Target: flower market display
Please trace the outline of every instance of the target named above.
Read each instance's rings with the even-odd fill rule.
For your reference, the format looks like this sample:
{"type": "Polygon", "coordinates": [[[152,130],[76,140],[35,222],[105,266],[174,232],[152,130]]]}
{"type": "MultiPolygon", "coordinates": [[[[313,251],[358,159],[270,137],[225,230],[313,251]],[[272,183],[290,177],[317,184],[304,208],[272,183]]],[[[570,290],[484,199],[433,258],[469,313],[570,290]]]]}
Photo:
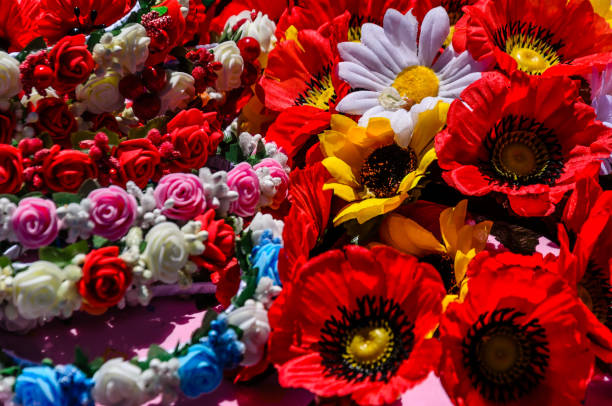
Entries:
{"type": "Polygon", "coordinates": [[[73,363],[54,362],[53,357],[31,359],[0,343],[0,402],[8,406],[183,404],[189,397],[202,402],[226,380],[238,387],[272,375],[276,386],[312,392],[313,405],[390,405],[433,376],[454,406],[587,406],[612,404],[612,7],[609,0],[3,0],[0,9],[0,330],[13,336],[42,334],[49,323],[87,313],[92,320],[128,308],[150,309],[158,296],[197,302],[204,321],[173,349],[152,341],[145,358],[87,354],[87,341],[74,349],[73,363]],[[595,383],[608,382],[608,397],[598,403],[589,394],[595,383]]]}

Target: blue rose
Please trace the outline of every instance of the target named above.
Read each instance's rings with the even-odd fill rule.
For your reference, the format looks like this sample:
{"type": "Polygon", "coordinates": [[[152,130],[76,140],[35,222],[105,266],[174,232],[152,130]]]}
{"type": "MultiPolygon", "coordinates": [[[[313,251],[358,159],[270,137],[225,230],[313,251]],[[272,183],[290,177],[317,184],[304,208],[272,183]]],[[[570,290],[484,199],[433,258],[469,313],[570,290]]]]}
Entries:
{"type": "Polygon", "coordinates": [[[94,385],[94,381],[86,376],[84,373],[77,368],[71,365],[59,365],[55,369],[59,383],[67,400],[67,404],[70,405],[93,406],[94,402],[91,392],[94,385]]]}
{"type": "Polygon", "coordinates": [[[269,230],[265,230],[260,239],[260,243],[253,248],[251,255],[253,267],[258,269],[257,282],[263,277],[270,277],[276,286],[281,286],[281,284],[278,272],[278,260],[279,252],[282,247],[282,242],[280,238],[273,238],[273,233],[269,230]]]}
{"type": "Polygon", "coordinates": [[[23,369],[21,374],[16,378],[14,402],[26,406],[64,406],[68,404],[61,387],[58,381],[56,372],[51,368],[47,366],[37,366],[35,367],[28,367],[23,369]]]}
{"type": "Polygon", "coordinates": [[[178,370],[178,374],[180,379],[180,387],[183,393],[189,397],[195,398],[202,394],[211,392],[219,386],[223,377],[223,371],[219,363],[215,352],[206,341],[201,343],[190,346],[188,353],[184,356],[179,358],[180,365],[178,370]]]}
{"type": "Polygon", "coordinates": [[[207,341],[216,354],[220,365],[225,369],[231,369],[236,367],[242,359],[244,352],[244,344],[238,340],[236,332],[232,329],[228,328],[228,324],[226,318],[221,316],[211,323],[211,328],[208,334],[207,341]]]}

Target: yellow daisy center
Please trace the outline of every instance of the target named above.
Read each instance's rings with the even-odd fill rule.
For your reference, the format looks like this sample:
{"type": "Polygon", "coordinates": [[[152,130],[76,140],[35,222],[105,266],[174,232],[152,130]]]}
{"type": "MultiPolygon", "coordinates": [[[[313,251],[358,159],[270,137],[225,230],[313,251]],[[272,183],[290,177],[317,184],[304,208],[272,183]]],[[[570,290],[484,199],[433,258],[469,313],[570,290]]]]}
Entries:
{"type": "Polygon", "coordinates": [[[350,359],[354,363],[359,365],[364,364],[370,364],[380,362],[384,362],[391,352],[393,348],[393,332],[386,326],[380,327],[367,327],[359,329],[348,342],[346,346],[346,353],[345,357],[350,359]]]}
{"type": "Polygon", "coordinates": [[[368,156],[361,168],[360,172],[361,184],[377,197],[390,197],[395,194],[405,176],[417,168],[417,158],[415,152],[410,148],[402,148],[395,144],[391,144],[377,149],[368,156]]]}
{"type": "Polygon", "coordinates": [[[330,69],[324,69],[324,71],[318,74],[307,83],[307,88],[298,97],[295,103],[297,105],[309,105],[324,110],[329,110],[329,104],[335,100],[336,96],[335,90],[332,81],[330,69]]]}
{"type": "Polygon", "coordinates": [[[417,65],[406,68],[401,71],[396,77],[391,86],[395,88],[401,96],[412,104],[416,104],[422,101],[425,97],[438,95],[439,85],[439,81],[434,71],[428,67],[417,65]]]}

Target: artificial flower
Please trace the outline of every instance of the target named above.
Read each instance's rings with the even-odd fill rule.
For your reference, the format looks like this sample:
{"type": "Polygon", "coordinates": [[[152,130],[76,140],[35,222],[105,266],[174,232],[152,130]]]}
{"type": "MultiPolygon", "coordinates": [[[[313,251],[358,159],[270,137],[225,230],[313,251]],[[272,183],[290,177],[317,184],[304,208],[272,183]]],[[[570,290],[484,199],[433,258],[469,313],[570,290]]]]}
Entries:
{"type": "Polygon", "coordinates": [[[95,66],[92,56],[87,47],[85,36],[81,34],[74,36],[68,36],[61,39],[51,50],[48,55],[49,62],[53,68],[54,75],[53,88],[57,91],[62,94],[71,92],[80,84],[86,80],[92,72],[95,66]]]}
{"type": "MultiPolygon", "coordinates": [[[[65,404],[67,400],[64,395],[63,391],[57,376],[54,370],[47,366],[31,366],[25,368],[16,380],[15,393],[15,400],[18,404],[27,405],[53,406],[65,404]]],[[[90,405],[94,403],[89,402],[90,405]]]]}
{"type": "Polygon", "coordinates": [[[440,103],[420,114],[413,132],[403,139],[408,141],[404,147],[396,143],[399,135],[395,133],[389,119],[374,117],[368,122],[367,127],[360,126],[347,117],[339,115],[332,116],[331,129],[320,135],[321,146],[325,156],[323,163],[333,177],[324,188],[334,190],[334,194],[350,203],[334,218],[335,225],[355,218],[360,223],[393,210],[409,197],[410,191],[416,187],[435,157],[432,145],[435,135],[444,126],[448,104],[440,103]]]}
{"type": "Polygon", "coordinates": [[[239,87],[241,83],[241,77],[244,66],[244,62],[239,49],[235,43],[231,41],[227,41],[216,46],[212,51],[216,62],[220,63],[222,67],[217,73],[216,88],[221,91],[228,91],[239,87]]]}
{"type": "Polygon", "coordinates": [[[491,73],[465,90],[461,95],[461,101],[454,102],[449,109],[447,128],[436,137],[435,144],[439,165],[444,171],[442,179],[465,195],[480,196],[493,192],[501,193],[506,196],[513,211],[522,216],[542,216],[551,214],[565,193],[574,187],[577,175],[586,176],[596,176],[602,158],[608,157],[612,148],[612,131],[596,120],[593,108],[579,101],[576,85],[570,79],[561,77],[513,76],[510,80],[498,73],[491,73]]]}
{"type": "Polygon", "coordinates": [[[65,274],[57,265],[47,261],[36,261],[29,266],[26,270],[16,275],[13,282],[12,301],[21,317],[29,320],[57,316],[60,312],[60,292],[65,279],[65,274]]]}
{"type": "Polygon", "coordinates": [[[41,134],[46,132],[54,143],[64,147],[69,147],[71,144],[70,135],[78,129],[77,123],[73,114],[69,109],[64,100],[56,97],[47,97],[39,100],[36,104],[35,110],[38,115],[38,121],[36,125],[38,132],[41,134]]]}
{"type": "Polygon", "coordinates": [[[398,144],[404,148],[408,145],[420,112],[433,109],[440,100],[449,103],[458,97],[462,90],[471,83],[480,78],[482,67],[466,52],[458,54],[450,47],[440,53],[440,49],[449,32],[449,19],[445,10],[440,6],[428,12],[420,26],[410,11],[404,15],[393,9],[386,10],[383,27],[369,23],[363,24],[361,43],[345,42],[337,45],[343,62],[338,63],[338,75],[356,90],[341,99],[336,107],[339,112],[362,116],[358,122],[364,127],[372,117],[388,118],[394,131],[398,136],[398,144]],[[416,38],[420,27],[420,37],[416,38]]]}
{"type": "Polygon", "coordinates": [[[5,103],[10,98],[17,95],[22,90],[21,82],[19,78],[20,74],[20,67],[18,61],[7,53],[0,50],[0,78],[2,79],[0,83],[0,102],[5,103]]]}
{"type": "Polygon", "coordinates": [[[247,217],[254,215],[260,198],[260,191],[259,180],[256,173],[253,169],[250,164],[246,162],[242,162],[229,171],[227,177],[227,183],[230,189],[238,192],[238,199],[230,204],[230,212],[234,213],[240,216],[247,217]]]}
{"type": "Polygon", "coordinates": [[[251,366],[256,364],[261,360],[268,337],[270,333],[270,326],[268,320],[267,312],[263,304],[260,302],[248,299],[243,306],[232,311],[227,316],[227,321],[230,325],[237,326],[242,332],[241,342],[245,345],[245,351],[241,363],[242,366],[251,366]]]}
{"type": "Polygon", "coordinates": [[[122,188],[115,186],[96,189],[90,192],[87,197],[89,210],[88,216],[93,225],[91,232],[104,238],[115,241],[126,235],[129,230],[136,220],[138,212],[138,206],[134,197],[128,193],[122,188]]]}
{"type": "Polygon", "coordinates": [[[128,181],[133,181],[138,187],[143,188],[146,186],[150,179],[155,179],[158,165],[160,162],[160,153],[155,147],[149,139],[132,139],[121,142],[119,146],[113,150],[113,155],[119,162],[121,170],[119,174],[118,184],[123,185],[128,181]]]}
{"type": "Polygon", "coordinates": [[[0,193],[14,194],[21,190],[24,176],[23,175],[24,168],[23,168],[21,151],[18,149],[12,146],[4,144],[0,144],[0,193]]]}
{"type": "MultiPolygon", "coordinates": [[[[455,207],[449,207],[441,212],[439,218],[439,228],[442,238],[442,242],[431,232],[414,220],[393,212],[384,219],[379,231],[382,242],[391,246],[403,252],[414,255],[424,261],[432,264],[437,269],[445,283],[447,290],[456,292],[464,278],[469,263],[474,256],[484,249],[493,223],[489,221],[485,221],[475,224],[466,223],[467,205],[467,200],[463,200],[455,207]]],[[[416,212],[422,214],[422,210],[416,212]]]]}
{"type": "Polygon", "coordinates": [[[142,378],[142,372],[140,368],[129,361],[125,361],[120,358],[114,358],[105,362],[100,369],[96,371],[93,377],[95,384],[92,393],[95,400],[99,403],[110,406],[136,406],[141,405],[146,400],[145,393],[144,382],[142,378]]]}
{"type": "Polygon", "coordinates": [[[537,404],[580,405],[595,358],[588,348],[586,321],[578,300],[558,276],[548,271],[546,262],[539,256],[528,257],[509,253],[494,255],[484,252],[474,258],[468,271],[468,291],[463,301],[450,303],[440,322],[440,339],[443,351],[440,373],[443,386],[454,403],[478,406],[493,405],[533,405],[537,404]]]}
{"type": "Polygon", "coordinates": [[[150,229],[145,238],[147,244],[142,256],[148,268],[151,272],[154,280],[159,280],[168,284],[177,282],[179,277],[179,273],[187,263],[190,255],[187,242],[183,233],[176,224],[169,222],[162,222],[150,229]]]}
{"type": "Polygon", "coordinates": [[[283,300],[279,299],[273,304],[289,315],[286,325],[278,325],[271,319],[272,335],[282,334],[284,330],[293,332],[289,340],[269,347],[278,361],[279,382],[282,386],[307,388],[320,396],[349,396],[359,404],[380,404],[393,402],[405,391],[424,379],[437,365],[439,352],[436,340],[426,338],[436,326],[442,309],[441,302],[444,290],[440,277],[430,265],[418,263],[416,259],[386,247],[376,247],[371,250],[356,246],[346,246],[345,251],[331,250],[311,260],[301,268],[290,296],[283,300]]]}
{"type": "Polygon", "coordinates": [[[44,184],[51,190],[55,192],[77,192],[80,186],[88,179],[95,179],[97,176],[97,168],[90,156],[78,150],[67,149],[63,149],[58,145],[52,146],[44,160],[42,168],[44,184]]]}
{"type": "Polygon", "coordinates": [[[608,23],[610,25],[612,21],[612,5],[606,0],[590,0],[592,6],[595,12],[596,13],[605,19],[608,23]]]}
{"type": "Polygon", "coordinates": [[[79,84],[76,88],[76,99],[83,104],[86,110],[94,114],[101,114],[101,113],[118,111],[122,110],[125,104],[125,99],[120,93],[118,87],[121,77],[117,72],[111,71],[107,71],[103,76],[92,76],[83,85],[79,84]]]}
{"type": "Polygon", "coordinates": [[[280,180],[276,185],[275,183],[274,192],[271,197],[271,201],[267,202],[267,204],[262,203],[262,207],[268,205],[273,209],[278,209],[282,203],[286,200],[288,194],[289,178],[286,171],[283,167],[277,160],[270,158],[265,158],[252,167],[256,172],[264,170],[273,178],[280,180]]]}
{"type": "Polygon", "coordinates": [[[527,0],[481,0],[475,4],[464,8],[466,15],[457,23],[452,45],[458,50],[468,50],[475,59],[493,61],[505,72],[510,74],[517,69],[531,75],[569,75],[583,73],[589,73],[593,65],[603,66],[609,62],[612,50],[612,29],[604,19],[595,13],[588,0],[553,0],[545,2],[534,2],[527,0]],[[576,35],[584,30],[588,35],[576,35]]]}
{"type": "Polygon", "coordinates": [[[162,210],[162,214],[172,219],[183,220],[187,221],[203,213],[206,208],[206,199],[202,184],[197,176],[189,173],[174,173],[163,176],[160,180],[155,189],[154,195],[158,208],[162,210]]]}
{"type": "Polygon", "coordinates": [[[35,29],[36,20],[29,18],[29,8],[25,1],[15,0],[6,0],[3,5],[0,11],[0,50],[14,52],[20,50],[26,46],[37,37],[37,33],[35,29]]]}
{"type": "Polygon", "coordinates": [[[56,207],[53,201],[37,197],[28,197],[20,201],[18,207],[14,212],[12,216],[12,228],[19,242],[27,249],[34,249],[46,246],[52,243],[58,236],[61,224],[57,216],[56,207]]]}

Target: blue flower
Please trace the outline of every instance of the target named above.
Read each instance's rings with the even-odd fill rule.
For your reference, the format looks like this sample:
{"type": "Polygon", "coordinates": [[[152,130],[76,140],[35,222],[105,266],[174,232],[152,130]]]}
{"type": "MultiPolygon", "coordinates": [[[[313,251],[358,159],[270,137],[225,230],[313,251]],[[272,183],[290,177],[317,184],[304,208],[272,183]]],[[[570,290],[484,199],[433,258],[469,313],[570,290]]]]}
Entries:
{"type": "Polygon", "coordinates": [[[229,329],[227,321],[225,317],[221,316],[211,323],[211,328],[208,334],[207,341],[214,350],[221,366],[225,369],[231,369],[236,367],[242,359],[244,351],[244,344],[238,340],[237,334],[233,329],[229,329]]]}
{"type": "Polygon", "coordinates": [[[86,376],[84,373],[77,368],[71,365],[61,365],[55,367],[56,374],[60,385],[67,400],[67,404],[70,405],[93,406],[94,402],[91,392],[94,385],[94,381],[86,376]]]}
{"type": "Polygon", "coordinates": [[[281,284],[278,272],[278,260],[279,252],[282,247],[282,240],[279,238],[274,238],[272,232],[269,230],[265,230],[260,239],[260,243],[252,249],[251,255],[253,267],[258,269],[257,282],[264,276],[271,278],[276,286],[281,286],[281,284]]]}
{"type": "Polygon", "coordinates": [[[38,366],[34,367],[27,367],[23,369],[21,374],[17,378],[15,386],[15,403],[23,405],[42,406],[64,406],[68,405],[67,401],[63,393],[55,371],[51,368],[47,366],[38,366]]]}
{"type": "Polygon", "coordinates": [[[187,354],[179,358],[180,365],[178,370],[178,374],[180,379],[180,387],[182,391],[186,396],[194,398],[202,394],[211,392],[219,386],[223,377],[223,370],[219,364],[217,356],[215,352],[207,342],[203,342],[190,347],[187,354]]]}

